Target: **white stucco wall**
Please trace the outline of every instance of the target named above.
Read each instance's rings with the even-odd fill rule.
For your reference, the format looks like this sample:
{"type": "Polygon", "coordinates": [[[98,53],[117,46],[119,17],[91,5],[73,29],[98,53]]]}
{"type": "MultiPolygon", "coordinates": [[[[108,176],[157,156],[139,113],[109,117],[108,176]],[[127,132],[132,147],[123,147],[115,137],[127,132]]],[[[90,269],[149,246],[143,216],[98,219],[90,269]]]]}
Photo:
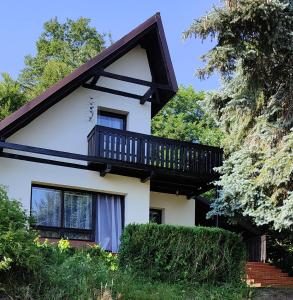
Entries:
{"type": "Polygon", "coordinates": [[[8,189],[8,193],[11,198],[19,200],[28,212],[30,208],[31,190],[32,183],[44,184],[48,185],[86,190],[98,192],[103,192],[117,194],[125,196],[125,224],[136,222],[137,223],[144,223],[148,222],[149,216],[149,183],[141,183],[139,179],[109,174],[101,178],[98,172],[61,167],[15,160],[3,158],[0,158],[0,184],[5,185],[8,189]]]}
{"type": "Polygon", "coordinates": [[[150,208],[163,209],[162,216],[163,220],[162,220],[164,224],[180,225],[189,226],[194,226],[195,222],[195,200],[187,200],[186,196],[179,196],[171,194],[162,193],[154,192],[150,192],[150,208]]]}
{"type": "MultiPolygon", "coordinates": [[[[123,111],[128,113],[127,122],[127,130],[149,134],[151,118],[151,104],[140,105],[138,100],[117,96],[80,87],[9,138],[6,141],[27,145],[82,154],[87,154],[87,136],[97,121],[97,107],[104,107],[123,111]],[[92,104],[93,109],[89,110],[92,104]]],[[[0,157],[0,183],[8,187],[10,196],[21,201],[25,209],[30,210],[31,183],[39,183],[72,188],[125,195],[125,223],[135,222],[140,223],[148,222],[149,216],[149,183],[141,183],[139,179],[109,174],[105,177],[100,177],[99,172],[88,171],[15,160],[0,157]]],[[[151,81],[151,75],[145,51],[139,47],[137,47],[107,68],[112,72],[151,81]]],[[[100,84],[138,94],[144,94],[145,87],[102,78],[100,84]]],[[[76,163],[87,163],[74,161],[76,163]]]]}

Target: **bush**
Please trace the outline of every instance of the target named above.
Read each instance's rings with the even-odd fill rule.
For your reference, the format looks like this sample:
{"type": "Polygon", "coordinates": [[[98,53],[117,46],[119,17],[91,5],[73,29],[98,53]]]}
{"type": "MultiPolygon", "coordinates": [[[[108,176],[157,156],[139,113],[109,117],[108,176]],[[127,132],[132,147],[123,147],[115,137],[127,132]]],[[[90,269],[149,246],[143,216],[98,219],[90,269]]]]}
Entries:
{"type": "Polygon", "coordinates": [[[123,270],[127,270],[139,276],[147,277],[152,280],[156,280],[168,282],[232,282],[236,283],[241,281],[244,270],[245,254],[245,247],[241,240],[240,236],[228,231],[219,228],[197,227],[188,227],[167,225],[147,224],[140,225],[132,224],[127,226],[122,234],[119,259],[119,265],[123,270]]]}
{"type": "Polygon", "coordinates": [[[21,204],[15,200],[9,200],[6,190],[0,186],[0,276],[5,271],[13,269],[14,273],[19,268],[28,270],[30,271],[36,268],[39,262],[39,259],[36,246],[34,241],[37,236],[37,233],[29,228],[30,219],[22,209],[21,204]]]}

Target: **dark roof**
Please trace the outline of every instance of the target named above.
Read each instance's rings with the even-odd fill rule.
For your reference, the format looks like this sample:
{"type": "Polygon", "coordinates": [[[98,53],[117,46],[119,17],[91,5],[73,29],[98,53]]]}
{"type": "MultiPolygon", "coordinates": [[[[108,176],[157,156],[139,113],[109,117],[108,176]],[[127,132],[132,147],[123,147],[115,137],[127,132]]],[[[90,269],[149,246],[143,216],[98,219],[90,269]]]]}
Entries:
{"type": "Polygon", "coordinates": [[[0,137],[6,138],[18,130],[26,125],[34,119],[91,78],[97,68],[105,68],[133,48],[139,44],[146,49],[152,75],[154,82],[168,85],[170,89],[163,90],[159,90],[159,95],[161,100],[160,104],[152,103],[152,117],[164,106],[177,91],[178,88],[163,28],[161,18],[159,13],[157,13],[116,42],[104,50],[95,57],[75,70],[70,74],[45,91],[40,95],[26,104],[6,118],[0,124],[0,137]]]}

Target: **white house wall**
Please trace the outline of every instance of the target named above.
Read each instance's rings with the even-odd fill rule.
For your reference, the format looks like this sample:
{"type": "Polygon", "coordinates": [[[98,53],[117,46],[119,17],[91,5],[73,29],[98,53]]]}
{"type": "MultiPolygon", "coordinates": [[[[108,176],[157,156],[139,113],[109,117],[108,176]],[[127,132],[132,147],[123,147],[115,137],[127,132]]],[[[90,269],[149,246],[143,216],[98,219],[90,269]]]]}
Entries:
{"type": "Polygon", "coordinates": [[[167,224],[189,226],[194,226],[195,222],[195,200],[187,200],[186,196],[170,194],[155,192],[150,192],[150,207],[157,209],[162,209],[162,218],[163,223],[167,224]]]}
{"type": "MultiPolygon", "coordinates": [[[[87,136],[97,122],[97,109],[101,107],[123,111],[128,113],[127,122],[127,130],[148,134],[150,133],[151,111],[151,103],[140,104],[138,100],[95,91],[81,87],[53,106],[30,123],[10,137],[6,141],[27,145],[82,154],[87,154],[87,136]]],[[[11,197],[21,201],[25,209],[29,210],[30,206],[31,188],[31,183],[39,183],[102,192],[125,195],[125,223],[137,222],[142,223],[148,222],[149,216],[149,183],[141,183],[139,179],[109,174],[105,177],[100,177],[98,172],[47,165],[4,158],[0,158],[0,184],[7,186],[11,197]]],[[[152,80],[145,50],[137,47],[107,68],[113,72],[146,80],[152,80]]],[[[136,86],[134,91],[133,84],[105,79],[101,79],[101,84],[106,86],[111,84],[111,88],[115,88],[125,90],[129,84],[129,92],[143,94],[145,87],[136,86]]],[[[85,163],[75,161],[75,163],[85,163]]]]}

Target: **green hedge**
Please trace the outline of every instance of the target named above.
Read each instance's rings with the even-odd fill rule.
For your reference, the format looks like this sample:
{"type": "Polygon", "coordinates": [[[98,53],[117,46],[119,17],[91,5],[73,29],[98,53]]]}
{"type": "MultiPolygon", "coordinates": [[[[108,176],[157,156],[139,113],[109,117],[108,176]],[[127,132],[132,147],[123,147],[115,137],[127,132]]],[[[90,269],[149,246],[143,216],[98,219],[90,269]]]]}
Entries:
{"type": "Polygon", "coordinates": [[[217,228],[199,227],[188,227],[167,225],[147,224],[130,224],[125,229],[122,235],[119,258],[119,264],[122,269],[131,271],[135,274],[155,280],[174,282],[183,281],[194,282],[240,282],[243,274],[245,258],[245,247],[241,240],[240,236],[226,230],[217,228]]]}

